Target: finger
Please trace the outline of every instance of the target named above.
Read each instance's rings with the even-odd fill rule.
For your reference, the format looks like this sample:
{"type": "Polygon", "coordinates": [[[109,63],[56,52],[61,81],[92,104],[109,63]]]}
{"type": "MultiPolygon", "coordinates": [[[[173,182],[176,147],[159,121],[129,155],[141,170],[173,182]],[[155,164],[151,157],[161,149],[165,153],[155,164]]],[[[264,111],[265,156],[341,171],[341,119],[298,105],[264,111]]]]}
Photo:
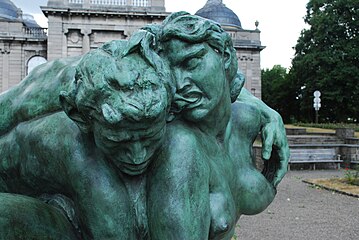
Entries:
{"type": "Polygon", "coordinates": [[[287,144],[285,144],[280,148],[279,147],[278,152],[280,163],[279,169],[277,171],[276,176],[273,183],[276,188],[278,184],[279,184],[285,175],[288,170],[288,164],[290,156],[290,153],[289,148],[287,144]]]}
{"type": "Polygon", "coordinates": [[[265,127],[262,133],[262,158],[266,160],[269,160],[270,156],[271,156],[272,148],[274,141],[274,136],[273,131],[269,130],[268,131],[265,127]]]}

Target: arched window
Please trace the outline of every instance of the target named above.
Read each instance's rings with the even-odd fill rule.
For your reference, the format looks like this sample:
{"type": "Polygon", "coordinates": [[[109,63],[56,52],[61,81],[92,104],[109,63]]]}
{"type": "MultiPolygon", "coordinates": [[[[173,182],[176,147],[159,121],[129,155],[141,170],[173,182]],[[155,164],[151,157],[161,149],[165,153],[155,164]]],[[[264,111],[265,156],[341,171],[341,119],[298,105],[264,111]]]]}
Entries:
{"type": "Polygon", "coordinates": [[[47,62],[47,61],[44,57],[40,56],[34,56],[30,58],[27,64],[27,70],[26,75],[28,75],[33,69],[39,65],[40,65],[47,62]]]}

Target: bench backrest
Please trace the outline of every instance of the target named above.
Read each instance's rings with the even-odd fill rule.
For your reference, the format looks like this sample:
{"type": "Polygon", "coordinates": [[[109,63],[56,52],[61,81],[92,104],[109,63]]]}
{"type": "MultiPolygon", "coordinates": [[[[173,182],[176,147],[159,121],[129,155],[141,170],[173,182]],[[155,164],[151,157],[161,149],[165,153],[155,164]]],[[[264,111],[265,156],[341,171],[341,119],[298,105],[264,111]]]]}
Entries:
{"type": "Polygon", "coordinates": [[[337,156],[336,149],[334,148],[300,148],[296,149],[290,149],[291,159],[290,157],[290,162],[318,162],[327,161],[325,162],[331,161],[335,161],[337,160],[337,156]]]}

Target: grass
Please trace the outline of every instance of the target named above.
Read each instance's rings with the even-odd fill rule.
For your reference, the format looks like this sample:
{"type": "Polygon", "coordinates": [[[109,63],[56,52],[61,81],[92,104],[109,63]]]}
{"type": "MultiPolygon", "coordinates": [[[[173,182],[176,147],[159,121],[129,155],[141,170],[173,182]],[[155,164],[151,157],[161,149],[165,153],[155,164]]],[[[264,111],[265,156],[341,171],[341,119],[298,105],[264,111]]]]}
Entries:
{"type": "Polygon", "coordinates": [[[325,189],[335,191],[344,194],[356,197],[359,197],[359,186],[348,184],[344,178],[334,178],[332,179],[308,179],[303,182],[305,182],[311,184],[315,186],[318,186],[325,189]]]}
{"type": "Polygon", "coordinates": [[[286,124],[285,126],[289,128],[306,128],[307,133],[308,132],[321,133],[335,133],[335,129],[338,128],[351,128],[355,129],[355,134],[354,134],[356,138],[359,138],[359,125],[349,124],[311,124],[303,123],[299,123],[294,125],[292,124],[286,124]]]}
{"type": "MultiPolygon", "coordinates": [[[[285,124],[285,127],[288,128],[305,128],[308,133],[335,133],[335,129],[324,128],[314,127],[308,127],[296,125],[290,124],[285,124]]],[[[254,143],[254,145],[261,146],[262,144],[261,140],[257,138],[254,143]]],[[[359,131],[356,131],[355,133],[355,137],[358,138],[359,138],[359,131]]]]}
{"type": "Polygon", "coordinates": [[[285,127],[292,128],[304,128],[308,131],[306,132],[310,132],[327,133],[335,133],[335,130],[334,129],[330,129],[314,127],[307,127],[294,125],[290,124],[286,124],[285,127]]]}
{"type": "Polygon", "coordinates": [[[328,129],[345,128],[350,128],[356,130],[354,131],[359,131],[359,124],[347,123],[317,123],[319,124],[313,123],[299,123],[301,122],[294,124],[297,126],[307,127],[322,128],[328,129]]]}

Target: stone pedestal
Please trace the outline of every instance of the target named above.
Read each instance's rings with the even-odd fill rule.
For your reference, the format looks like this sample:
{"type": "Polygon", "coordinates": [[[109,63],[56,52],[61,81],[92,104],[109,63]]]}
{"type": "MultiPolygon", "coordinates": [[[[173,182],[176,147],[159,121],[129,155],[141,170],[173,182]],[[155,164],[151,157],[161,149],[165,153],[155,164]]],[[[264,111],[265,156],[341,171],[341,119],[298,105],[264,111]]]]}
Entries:
{"type": "Polygon", "coordinates": [[[337,128],[336,131],[336,136],[340,139],[342,139],[353,138],[355,133],[354,129],[346,128],[337,128]]]}

